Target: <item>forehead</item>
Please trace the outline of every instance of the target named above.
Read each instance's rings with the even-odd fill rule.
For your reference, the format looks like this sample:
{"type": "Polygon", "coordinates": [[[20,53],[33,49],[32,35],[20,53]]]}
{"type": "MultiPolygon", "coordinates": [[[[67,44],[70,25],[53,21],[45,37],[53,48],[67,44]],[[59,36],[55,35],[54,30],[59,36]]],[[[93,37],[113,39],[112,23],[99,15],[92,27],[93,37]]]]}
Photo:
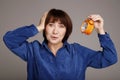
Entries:
{"type": "Polygon", "coordinates": [[[62,19],[58,17],[50,17],[49,22],[50,24],[50,22],[55,23],[56,22],[60,23],[64,23],[62,19]]]}

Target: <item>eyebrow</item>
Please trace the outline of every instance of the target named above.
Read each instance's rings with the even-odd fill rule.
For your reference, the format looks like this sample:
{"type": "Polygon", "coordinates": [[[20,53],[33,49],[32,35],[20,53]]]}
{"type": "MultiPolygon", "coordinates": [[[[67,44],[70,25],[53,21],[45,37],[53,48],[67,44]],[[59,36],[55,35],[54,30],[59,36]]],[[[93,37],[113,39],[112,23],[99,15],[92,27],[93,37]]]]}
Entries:
{"type": "MultiPolygon", "coordinates": [[[[53,22],[48,22],[51,23],[56,23],[57,21],[53,22]]],[[[59,24],[63,24],[64,25],[63,23],[59,22],[57,23],[59,24]]]]}

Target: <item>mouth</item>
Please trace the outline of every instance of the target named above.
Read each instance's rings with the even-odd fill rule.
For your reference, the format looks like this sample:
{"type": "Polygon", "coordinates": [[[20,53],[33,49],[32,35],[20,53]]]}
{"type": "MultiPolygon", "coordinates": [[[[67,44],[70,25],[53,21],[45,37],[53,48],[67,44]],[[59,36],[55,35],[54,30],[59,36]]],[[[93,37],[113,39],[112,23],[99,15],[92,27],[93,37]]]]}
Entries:
{"type": "Polygon", "coordinates": [[[59,38],[55,36],[51,36],[52,40],[55,40],[59,38]]]}

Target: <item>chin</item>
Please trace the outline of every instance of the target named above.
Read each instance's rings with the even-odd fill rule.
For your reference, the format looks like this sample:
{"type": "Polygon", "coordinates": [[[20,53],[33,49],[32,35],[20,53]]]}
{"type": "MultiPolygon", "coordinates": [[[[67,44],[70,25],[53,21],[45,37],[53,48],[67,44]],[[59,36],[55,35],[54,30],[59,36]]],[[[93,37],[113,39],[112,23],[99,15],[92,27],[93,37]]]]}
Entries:
{"type": "Polygon", "coordinates": [[[53,40],[49,42],[53,44],[58,44],[62,42],[63,41],[56,41],[53,40]]]}

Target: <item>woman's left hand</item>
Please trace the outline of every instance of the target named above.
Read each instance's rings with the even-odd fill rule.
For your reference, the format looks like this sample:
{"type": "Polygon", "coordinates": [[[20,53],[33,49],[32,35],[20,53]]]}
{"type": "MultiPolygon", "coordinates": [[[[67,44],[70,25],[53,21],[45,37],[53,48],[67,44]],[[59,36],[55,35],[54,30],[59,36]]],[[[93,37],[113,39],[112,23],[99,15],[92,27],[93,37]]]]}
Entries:
{"type": "Polygon", "coordinates": [[[91,19],[94,21],[94,26],[97,32],[97,33],[101,34],[105,34],[104,27],[103,29],[104,23],[104,21],[102,17],[98,14],[93,14],[87,17],[91,19]]]}

